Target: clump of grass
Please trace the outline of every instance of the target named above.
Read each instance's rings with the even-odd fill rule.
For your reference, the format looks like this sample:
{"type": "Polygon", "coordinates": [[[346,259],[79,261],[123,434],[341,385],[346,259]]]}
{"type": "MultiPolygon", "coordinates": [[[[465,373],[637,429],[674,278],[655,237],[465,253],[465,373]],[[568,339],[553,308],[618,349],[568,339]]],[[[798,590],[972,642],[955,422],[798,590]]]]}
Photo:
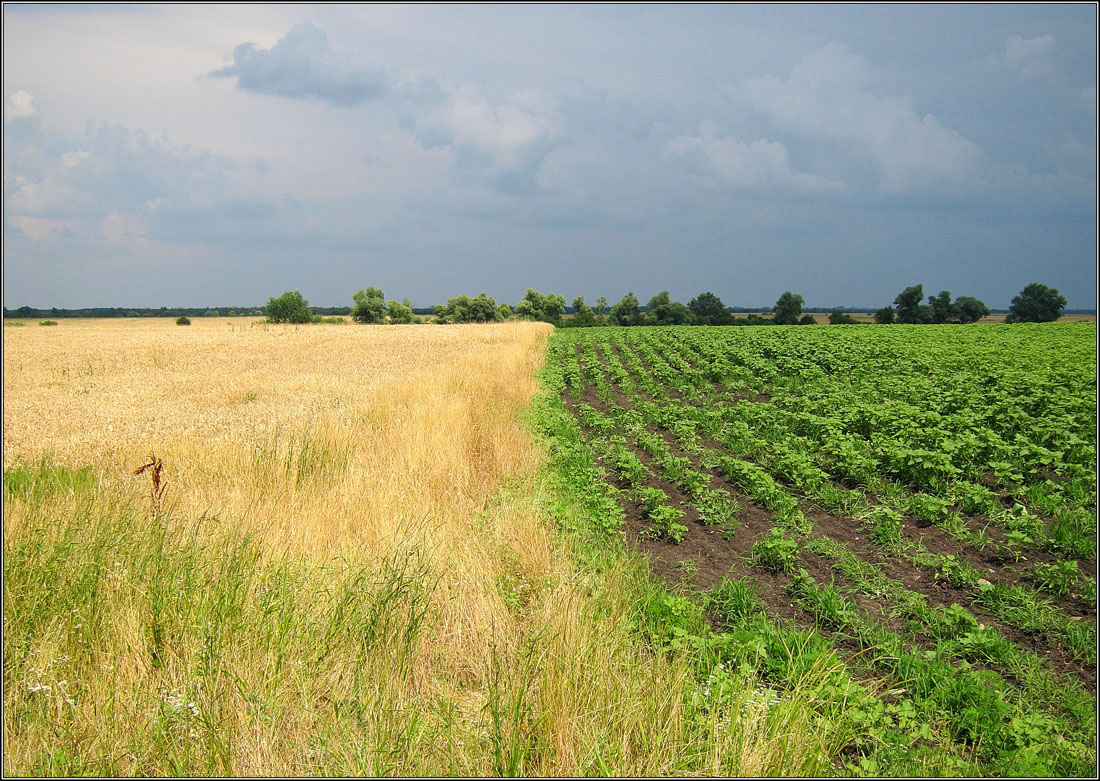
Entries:
{"type": "Polygon", "coordinates": [[[45,320],[39,322],[39,326],[57,326],[59,322],[52,320],[45,320]]]}
{"type": "Polygon", "coordinates": [[[51,455],[45,454],[35,464],[28,466],[15,465],[4,470],[4,488],[5,496],[18,496],[27,501],[34,501],[50,496],[61,494],[72,494],[90,491],[96,487],[97,479],[90,466],[85,466],[78,469],[55,463],[51,455]]]}

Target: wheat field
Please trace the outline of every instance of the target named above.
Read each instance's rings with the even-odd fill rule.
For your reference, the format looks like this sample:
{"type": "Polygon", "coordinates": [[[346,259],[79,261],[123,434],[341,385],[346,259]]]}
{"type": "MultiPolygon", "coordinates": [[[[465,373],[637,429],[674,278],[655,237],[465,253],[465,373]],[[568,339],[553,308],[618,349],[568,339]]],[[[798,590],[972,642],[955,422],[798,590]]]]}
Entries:
{"type": "MultiPolygon", "coordinates": [[[[476,326],[273,326],[232,319],[203,319],[186,328],[167,320],[68,320],[58,327],[7,329],[4,335],[4,456],[6,481],[18,472],[38,475],[27,490],[5,490],[4,772],[73,775],[380,775],[664,775],[683,771],[754,775],[778,767],[812,770],[820,747],[790,737],[809,717],[795,701],[685,713],[694,693],[683,663],[649,651],[632,633],[640,571],[616,557],[594,569],[581,567],[555,531],[552,497],[538,479],[542,453],[521,415],[536,393],[549,326],[529,322],[476,326]],[[151,497],[150,471],[133,474],[153,456],[162,460],[163,498],[151,497]],[[58,479],[91,474],[91,487],[58,479]]],[[[749,684],[743,694],[766,702],[749,684]]]]}

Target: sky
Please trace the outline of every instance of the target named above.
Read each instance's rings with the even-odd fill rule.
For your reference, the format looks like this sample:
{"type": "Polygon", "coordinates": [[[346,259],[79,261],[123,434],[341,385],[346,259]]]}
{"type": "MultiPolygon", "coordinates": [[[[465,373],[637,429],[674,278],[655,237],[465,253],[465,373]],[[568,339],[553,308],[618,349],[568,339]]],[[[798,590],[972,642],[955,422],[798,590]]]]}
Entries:
{"type": "Polygon", "coordinates": [[[371,285],[421,308],[480,291],[514,305],[529,289],[614,302],[631,291],[643,302],[664,289],[684,302],[707,290],[731,306],[772,305],[785,290],[802,294],[807,307],[886,306],[908,285],[978,297],[996,310],[1032,281],[1058,288],[1072,309],[1097,307],[1097,6],[1045,3],[1028,5],[176,5],[3,5],[3,302],[6,307],[258,306],[287,290],[298,290],[314,306],[350,306],[352,293],[371,285]]]}

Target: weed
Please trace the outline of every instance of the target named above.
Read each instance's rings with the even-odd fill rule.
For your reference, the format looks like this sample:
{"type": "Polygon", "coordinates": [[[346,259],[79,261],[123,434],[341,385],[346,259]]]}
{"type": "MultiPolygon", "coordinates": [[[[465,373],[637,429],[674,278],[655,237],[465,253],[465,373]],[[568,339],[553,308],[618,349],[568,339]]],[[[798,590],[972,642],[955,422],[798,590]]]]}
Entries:
{"type": "Polygon", "coordinates": [[[693,558],[687,558],[677,562],[676,567],[680,574],[681,581],[689,583],[694,581],[698,573],[698,562],[693,558]]]}
{"type": "Polygon", "coordinates": [[[793,539],[787,539],[782,529],[773,528],[763,537],[755,542],[750,550],[750,563],[754,566],[762,567],[775,572],[783,572],[789,575],[793,573],[795,568],[795,561],[798,551],[798,542],[793,539]]]}
{"type": "Polygon", "coordinates": [[[763,604],[755,592],[754,583],[746,578],[731,578],[726,576],[711,590],[707,602],[711,610],[721,616],[728,627],[744,626],[755,615],[763,611],[763,604]]]}

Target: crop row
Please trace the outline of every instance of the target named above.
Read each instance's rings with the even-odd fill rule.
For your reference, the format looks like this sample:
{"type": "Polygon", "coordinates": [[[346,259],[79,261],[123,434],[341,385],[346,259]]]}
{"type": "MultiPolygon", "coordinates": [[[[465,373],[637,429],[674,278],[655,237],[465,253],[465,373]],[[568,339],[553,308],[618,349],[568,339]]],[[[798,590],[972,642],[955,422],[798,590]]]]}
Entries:
{"type": "MultiPolygon", "coordinates": [[[[554,362],[593,452],[627,490],[624,496],[644,510],[653,537],[673,544],[683,536],[684,512],[661,486],[674,486],[704,524],[723,523],[728,536],[736,533],[743,502],[769,510],[773,529],[752,542],[746,564],[785,579],[787,594],[823,633],[855,639],[863,651],[874,650],[875,672],[895,684],[908,682],[912,695],[868,716],[867,731],[913,726],[913,713],[1000,762],[1038,771],[1089,755],[1079,737],[1095,733],[1094,720],[1069,727],[1095,700],[1052,670],[1049,660],[1017,644],[1028,635],[1087,664],[1095,665],[1095,475],[1086,465],[1095,452],[1095,409],[1083,406],[1081,389],[1096,381],[1093,365],[1062,361],[1057,372],[1034,371],[1045,361],[991,361],[1006,352],[984,349],[978,364],[957,345],[933,345],[933,357],[919,355],[920,345],[806,338],[799,343],[787,332],[758,336],[681,328],[595,331],[555,337],[554,362]],[[1065,392],[1061,405],[1023,395],[1012,426],[997,414],[1004,394],[989,394],[989,404],[963,378],[965,366],[981,366],[980,379],[1013,388],[1004,378],[1031,370],[1031,380],[1065,392]],[[885,575],[875,558],[943,582],[967,605],[930,603],[912,584],[885,575]],[[849,518],[857,542],[830,538],[813,527],[820,512],[849,518]],[[959,554],[926,550],[913,522],[958,543],[959,554]],[[1051,760],[1028,737],[1055,728],[1066,734],[1051,760]],[[869,596],[908,628],[900,635],[860,606],[869,596]],[[808,570],[816,568],[842,575],[847,585],[820,586],[808,570]],[[978,565],[1003,562],[1006,578],[978,565]],[[925,388],[917,396],[898,377],[925,388]],[[943,700],[948,689],[960,696],[954,704],[943,700]]],[[[711,612],[721,617],[740,588],[744,604],[752,603],[753,578],[725,580],[706,597],[711,612]]],[[[757,608],[728,617],[727,628],[741,630],[757,608]]],[[[1082,355],[1080,331],[1072,347],[1082,355]]]]}

